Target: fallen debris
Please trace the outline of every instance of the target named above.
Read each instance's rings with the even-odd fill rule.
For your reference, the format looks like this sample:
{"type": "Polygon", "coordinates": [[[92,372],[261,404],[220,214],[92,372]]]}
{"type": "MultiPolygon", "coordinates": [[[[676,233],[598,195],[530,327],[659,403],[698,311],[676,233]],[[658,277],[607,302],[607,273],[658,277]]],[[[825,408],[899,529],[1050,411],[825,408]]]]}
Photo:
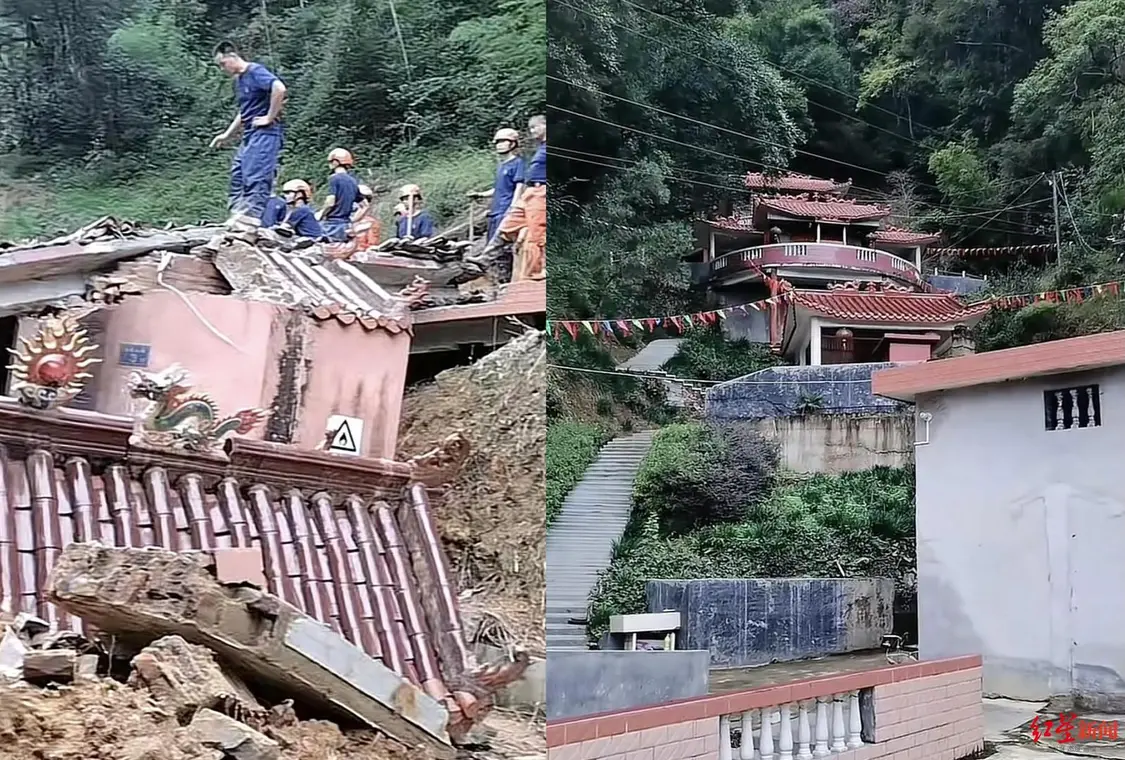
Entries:
{"type": "Polygon", "coordinates": [[[404,400],[399,450],[406,456],[432,455],[434,444],[457,433],[470,451],[447,492],[433,504],[435,520],[462,592],[461,605],[468,637],[503,647],[518,643],[534,654],[543,654],[545,530],[542,509],[545,493],[544,447],[546,432],[545,408],[546,358],[543,332],[530,330],[471,365],[441,372],[433,383],[413,389],[404,400]]]}
{"type": "Polygon", "coordinates": [[[449,716],[443,704],[347,642],[342,636],[278,599],[275,616],[265,615],[253,604],[270,595],[252,588],[223,586],[210,574],[211,558],[203,552],[179,553],[157,549],[108,548],[95,544],[71,544],[62,552],[47,581],[50,600],[114,638],[117,646],[139,649],[166,635],[176,635],[212,650],[228,667],[255,683],[277,689],[316,714],[380,729],[408,747],[424,746],[436,757],[454,756],[446,729],[449,716]]]}
{"type": "Polygon", "coordinates": [[[280,756],[280,748],[277,742],[256,731],[245,724],[209,709],[203,708],[195,713],[189,725],[190,735],[202,745],[219,750],[225,760],[229,757],[235,760],[277,760],[280,756]]]}
{"type": "Polygon", "coordinates": [[[78,655],[74,650],[66,649],[28,651],[23,660],[23,680],[36,685],[45,685],[49,683],[70,683],[74,677],[78,655]]]}

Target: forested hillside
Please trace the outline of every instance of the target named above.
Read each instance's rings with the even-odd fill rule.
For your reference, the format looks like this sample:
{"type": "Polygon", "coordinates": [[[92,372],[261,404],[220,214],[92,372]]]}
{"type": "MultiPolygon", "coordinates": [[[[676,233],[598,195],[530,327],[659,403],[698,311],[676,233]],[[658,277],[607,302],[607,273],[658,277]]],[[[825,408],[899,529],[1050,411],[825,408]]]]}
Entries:
{"type": "MultiPolygon", "coordinates": [[[[678,259],[691,248],[689,219],[727,199],[745,199],[740,178],[748,171],[790,169],[854,182],[854,194],[891,203],[898,221],[926,230],[943,230],[949,247],[1022,245],[1055,242],[1051,181],[1057,181],[1061,250],[1046,260],[988,264],[993,292],[1026,293],[1122,278],[1116,246],[1125,200],[1125,0],[558,0],[550,6],[549,112],[552,118],[551,309],[555,317],[636,316],[683,313],[694,297],[678,259]]],[[[991,315],[978,329],[978,348],[993,348],[1124,326],[1122,301],[1106,297],[1077,304],[1041,304],[991,315]]],[[[975,260],[939,261],[947,269],[980,268],[975,260]]]]}
{"type": "Polygon", "coordinates": [[[450,216],[464,204],[464,191],[486,187],[494,172],[490,136],[499,125],[525,126],[527,117],[543,110],[546,37],[544,0],[416,0],[97,0],[79,3],[55,0],[0,0],[0,236],[25,235],[70,227],[107,212],[154,223],[195,221],[223,215],[230,151],[209,151],[208,142],[228,124],[235,110],[231,81],[211,61],[214,45],[228,39],[279,74],[290,88],[282,179],[300,175],[322,185],[327,150],[338,145],[352,148],[367,181],[388,186],[407,180],[421,183],[440,216],[450,216]]]}

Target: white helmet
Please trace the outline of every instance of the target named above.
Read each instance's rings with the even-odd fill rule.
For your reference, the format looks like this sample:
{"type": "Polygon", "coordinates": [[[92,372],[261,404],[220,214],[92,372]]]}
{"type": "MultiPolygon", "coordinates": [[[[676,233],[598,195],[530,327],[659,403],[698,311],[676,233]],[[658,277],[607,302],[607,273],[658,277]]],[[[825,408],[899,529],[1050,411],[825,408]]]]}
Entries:
{"type": "Polygon", "coordinates": [[[399,195],[400,200],[405,201],[412,197],[422,198],[421,188],[416,184],[407,184],[401,187],[399,195]]]}
{"type": "Polygon", "coordinates": [[[306,201],[310,200],[313,194],[311,186],[306,181],[299,179],[294,179],[285,183],[282,187],[283,194],[292,192],[304,195],[306,201]]]}
{"type": "Polygon", "coordinates": [[[328,159],[329,162],[334,162],[343,166],[349,167],[354,166],[354,158],[350,152],[342,148],[335,148],[329,152],[328,159]]]}
{"type": "Polygon", "coordinates": [[[359,193],[362,198],[370,200],[374,197],[374,193],[368,185],[364,184],[359,184],[358,189],[359,193]]]}
{"type": "Polygon", "coordinates": [[[494,145],[503,142],[507,142],[511,143],[511,149],[515,149],[520,144],[520,136],[519,131],[511,128],[500,128],[495,134],[493,139],[494,145]]]}

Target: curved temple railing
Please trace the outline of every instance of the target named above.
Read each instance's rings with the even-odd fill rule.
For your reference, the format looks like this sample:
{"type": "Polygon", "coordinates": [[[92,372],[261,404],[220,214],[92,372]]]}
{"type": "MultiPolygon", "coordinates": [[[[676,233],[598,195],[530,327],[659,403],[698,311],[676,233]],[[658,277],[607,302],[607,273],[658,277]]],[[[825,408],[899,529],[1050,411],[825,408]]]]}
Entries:
{"type": "Polygon", "coordinates": [[[913,284],[923,283],[922,274],[913,262],[886,251],[834,242],[782,243],[759,246],[733,251],[718,257],[711,264],[711,276],[716,277],[764,266],[822,266],[880,273],[913,284]]]}

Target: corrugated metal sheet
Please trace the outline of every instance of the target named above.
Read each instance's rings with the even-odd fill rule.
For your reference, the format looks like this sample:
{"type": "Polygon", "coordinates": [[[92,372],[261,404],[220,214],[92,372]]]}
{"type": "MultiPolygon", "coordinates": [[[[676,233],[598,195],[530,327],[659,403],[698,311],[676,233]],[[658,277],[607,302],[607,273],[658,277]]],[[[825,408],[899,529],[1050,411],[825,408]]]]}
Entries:
{"type": "Polygon", "coordinates": [[[276,491],[265,485],[187,472],[175,475],[161,465],[143,469],[116,463],[96,469],[85,457],[73,456],[60,465],[48,451],[33,448],[21,459],[0,445],[0,609],[32,612],[61,627],[81,631],[83,625],[47,601],[42,593],[49,572],[62,548],[72,542],[97,541],[107,545],[139,547],[156,546],[174,550],[209,550],[227,547],[260,547],[270,591],[330,627],[398,673],[440,700],[450,695],[444,679],[461,674],[470,663],[455,651],[440,663],[441,637],[460,639],[459,615],[423,488],[410,489],[397,506],[378,501],[371,504],[355,494],[335,502],[324,491],[307,497],[300,490],[276,491]]]}

